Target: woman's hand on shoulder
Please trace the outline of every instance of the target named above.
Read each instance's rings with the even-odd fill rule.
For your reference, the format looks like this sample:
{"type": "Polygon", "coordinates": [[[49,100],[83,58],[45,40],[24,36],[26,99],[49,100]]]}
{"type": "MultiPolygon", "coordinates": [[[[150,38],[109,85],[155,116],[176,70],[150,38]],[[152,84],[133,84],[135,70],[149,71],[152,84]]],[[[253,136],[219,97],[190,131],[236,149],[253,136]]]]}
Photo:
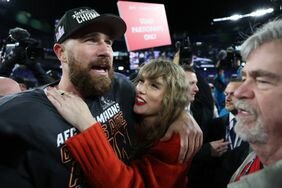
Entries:
{"type": "Polygon", "coordinates": [[[63,118],[75,127],[80,131],[83,131],[91,126],[97,122],[95,118],[92,115],[87,105],[83,100],[83,99],[69,92],[59,90],[55,88],[48,87],[46,93],[47,97],[57,110],[62,116],[63,118]]]}

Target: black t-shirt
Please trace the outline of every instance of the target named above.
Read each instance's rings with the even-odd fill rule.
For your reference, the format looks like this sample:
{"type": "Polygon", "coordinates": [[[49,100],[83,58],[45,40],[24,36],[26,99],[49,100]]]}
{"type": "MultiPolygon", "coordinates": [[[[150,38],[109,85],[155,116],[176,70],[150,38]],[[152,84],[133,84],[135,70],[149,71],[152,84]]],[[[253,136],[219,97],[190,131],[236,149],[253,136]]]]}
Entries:
{"type": "MultiPolygon", "coordinates": [[[[16,187],[34,187],[47,188],[56,187],[60,188],[73,187],[86,187],[83,178],[82,173],[79,169],[76,162],[72,158],[64,143],[69,138],[78,133],[77,129],[73,127],[62,118],[46,97],[42,88],[32,90],[1,98],[0,101],[0,145],[1,149],[0,164],[0,187],[14,187],[15,182],[21,182],[16,187]]],[[[85,100],[93,115],[102,125],[109,140],[117,154],[122,160],[127,161],[134,133],[135,120],[133,111],[133,107],[135,95],[134,85],[123,75],[116,73],[110,90],[106,95],[95,98],[87,98],[85,100]]]]}

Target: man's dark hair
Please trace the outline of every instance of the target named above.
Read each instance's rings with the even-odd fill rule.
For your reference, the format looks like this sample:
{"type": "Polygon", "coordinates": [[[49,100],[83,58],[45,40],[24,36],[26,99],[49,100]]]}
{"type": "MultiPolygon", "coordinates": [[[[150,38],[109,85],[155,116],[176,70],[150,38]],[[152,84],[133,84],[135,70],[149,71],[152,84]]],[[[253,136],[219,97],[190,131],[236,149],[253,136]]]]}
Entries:
{"type": "Polygon", "coordinates": [[[195,73],[195,69],[191,66],[187,64],[182,64],[181,66],[184,70],[186,72],[191,72],[195,73]]]}

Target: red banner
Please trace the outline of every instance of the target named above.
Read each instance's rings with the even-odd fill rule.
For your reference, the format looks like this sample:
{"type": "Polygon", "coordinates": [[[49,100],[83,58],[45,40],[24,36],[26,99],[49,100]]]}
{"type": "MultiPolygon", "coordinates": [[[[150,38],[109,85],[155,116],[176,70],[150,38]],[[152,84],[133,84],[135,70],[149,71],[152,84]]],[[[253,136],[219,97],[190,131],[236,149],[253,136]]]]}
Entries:
{"type": "Polygon", "coordinates": [[[171,41],[169,29],[166,15],[165,8],[163,4],[146,3],[132,2],[124,1],[120,1],[117,3],[120,16],[123,18],[127,25],[127,30],[125,34],[125,38],[128,51],[131,51],[143,49],[160,46],[170,45],[171,41]]]}

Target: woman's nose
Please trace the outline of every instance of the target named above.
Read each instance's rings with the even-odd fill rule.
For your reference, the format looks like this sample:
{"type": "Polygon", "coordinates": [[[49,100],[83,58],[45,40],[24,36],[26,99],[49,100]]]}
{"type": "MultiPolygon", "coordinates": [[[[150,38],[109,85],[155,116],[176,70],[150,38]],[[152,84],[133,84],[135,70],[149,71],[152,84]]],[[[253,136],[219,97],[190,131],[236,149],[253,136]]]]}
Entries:
{"type": "Polygon", "coordinates": [[[146,85],[143,83],[141,84],[139,83],[136,88],[136,89],[138,93],[142,93],[145,94],[147,89],[146,85]]]}

